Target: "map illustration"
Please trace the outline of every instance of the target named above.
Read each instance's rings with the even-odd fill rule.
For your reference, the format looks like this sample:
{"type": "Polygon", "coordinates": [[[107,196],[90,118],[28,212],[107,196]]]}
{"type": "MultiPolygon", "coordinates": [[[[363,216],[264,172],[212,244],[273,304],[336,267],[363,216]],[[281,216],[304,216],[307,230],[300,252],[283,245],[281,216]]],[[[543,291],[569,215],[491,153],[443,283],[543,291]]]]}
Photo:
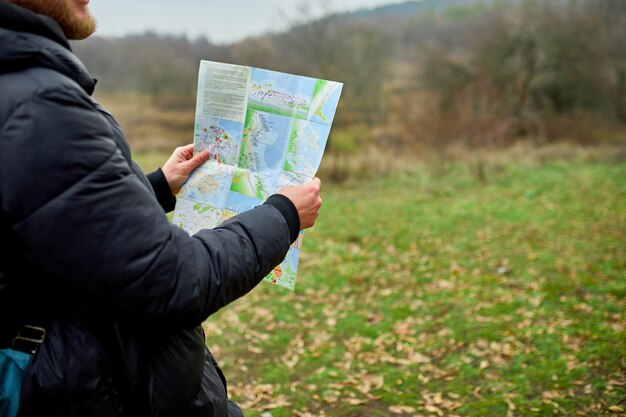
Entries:
{"type": "Polygon", "coordinates": [[[178,198],[175,211],[172,222],[180,227],[192,235],[203,229],[208,229],[216,227],[222,220],[223,212],[211,206],[182,198],[178,198]]]}
{"type": "Polygon", "coordinates": [[[309,111],[308,120],[323,123],[330,125],[334,117],[337,106],[341,93],[342,85],[334,82],[323,80],[317,80],[315,85],[312,99],[309,111]]]}
{"type": "Polygon", "coordinates": [[[294,120],[291,133],[285,161],[284,170],[292,172],[302,174],[313,177],[317,171],[321,162],[324,150],[330,130],[330,125],[300,120],[294,120]]]}
{"type": "Polygon", "coordinates": [[[198,172],[194,175],[184,184],[179,193],[179,196],[185,199],[199,202],[221,208],[225,206],[228,191],[232,183],[236,168],[231,165],[226,165],[217,161],[209,160],[204,165],[197,169],[198,172]]]}
{"type": "Polygon", "coordinates": [[[228,195],[226,206],[226,210],[238,214],[250,210],[259,205],[264,201],[255,198],[244,195],[240,193],[231,191],[228,195]]]}
{"type": "Polygon", "coordinates": [[[235,122],[208,117],[198,117],[196,122],[194,140],[196,152],[207,150],[212,160],[226,164],[232,165],[237,163],[240,152],[240,146],[243,130],[243,125],[235,122]]]}
{"type": "Polygon", "coordinates": [[[283,116],[251,110],[247,113],[243,134],[242,147],[239,162],[239,168],[274,176],[280,173],[291,134],[292,124],[293,119],[283,116]]]}
{"type": "Polygon", "coordinates": [[[276,191],[277,177],[251,171],[246,169],[236,168],[232,183],[231,190],[244,195],[261,200],[265,200],[276,191]]]}
{"type": "Polygon", "coordinates": [[[254,68],[252,71],[248,108],[266,112],[298,118],[307,119],[309,112],[317,80],[305,77],[297,77],[292,75],[271,71],[254,68]]]}
{"type": "Polygon", "coordinates": [[[284,261],[273,269],[266,279],[271,282],[289,289],[295,288],[295,282],[299,263],[300,249],[294,248],[292,245],[284,261]]]}
{"type": "MultiPolygon", "coordinates": [[[[209,151],[210,159],[195,171],[180,191],[172,221],[192,235],[203,229],[215,228],[224,221],[262,204],[268,197],[284,187],[307,183],[314,177],[321,162],[343,86],[336,82],[276,72],[263,69],[205,61],[201,61],[200,65],[194,136],[194,152],[209,151]]],[[[291,246],[284,260],[266,277],[267,281],[294,291],[304,233],[300,232],[298,239],[291,246]]]]}
{"type": "Polygon", "coordinates": [[[288,171],[283,170],[279,178],[277,188],[278,189],[285,187],[298,185],[306,183],[312,180],[314,176],[309,176],[288,171]]]}

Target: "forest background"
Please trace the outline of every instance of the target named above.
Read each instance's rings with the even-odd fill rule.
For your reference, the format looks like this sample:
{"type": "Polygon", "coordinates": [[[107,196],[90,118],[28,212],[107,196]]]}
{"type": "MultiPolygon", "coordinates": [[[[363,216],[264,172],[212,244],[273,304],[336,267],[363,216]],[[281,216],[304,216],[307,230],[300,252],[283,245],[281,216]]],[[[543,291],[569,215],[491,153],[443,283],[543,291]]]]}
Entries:
{"type": "MultiPolygon", "coordinates": [[[[309,17],[319,12],[303,6],[300,14],[290,17],[293,26],[285,33],[251,38],[229,45],[216,45],[205,39],[192,39],[148,33],[120,38],[94,38],[74,44],[76,52],[100,81],[97,96],[119,117],[135,150],[171,149],[172,145],[188,143],[192,137],[198,63],[202,59],[253,66],[345,82],[345,87],[329,147],[329,178],[341,180],[355,172],[352,165],[363,165],[357,174],[376,175],[405,157],[447,162],[460,148],[499,149],[519,143],[541,145],[567,142],[585,145],[621,142],[626,122],[626,3],[620,0],[584,1],[515,1],[440,0],[401,3],[372,10],[333,16],[308,22],[309,17]],[[345,158],[333,165],[334,156],[356,153],[362,155],[365,150],[369,158],[345,158]]],[[[483,167],[477,166],[477,174],[483,176],[483,167]]]]}

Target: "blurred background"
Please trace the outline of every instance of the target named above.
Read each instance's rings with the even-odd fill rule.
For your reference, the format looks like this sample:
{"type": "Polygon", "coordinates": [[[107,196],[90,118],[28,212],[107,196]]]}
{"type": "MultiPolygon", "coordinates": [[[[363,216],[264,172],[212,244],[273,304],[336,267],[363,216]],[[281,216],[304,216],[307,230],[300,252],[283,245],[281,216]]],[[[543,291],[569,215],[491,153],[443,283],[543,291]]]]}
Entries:
{"type": "Polygon", "coordinates": [[[231,395],[247,409],[247,416],[587,416],[624,414],[626,399],[626,0],[479,0],[284,2],[188,0],[165,5],[155,2],[94,2],[92,9],[101,26],[95,37],[73,44],[73,49],[99,81],[96,96],[122,123],[137,160],[147,171],[163,164],[173,148],[193,141],[197,73],[200,59],[247,65],[343,82],[345,86],[320,172],[325,204],[316,227],[306,234],[295,294],[264,283],[251,294],[210,318],[205,325],[208,343],[229,375],[231,395]]]}

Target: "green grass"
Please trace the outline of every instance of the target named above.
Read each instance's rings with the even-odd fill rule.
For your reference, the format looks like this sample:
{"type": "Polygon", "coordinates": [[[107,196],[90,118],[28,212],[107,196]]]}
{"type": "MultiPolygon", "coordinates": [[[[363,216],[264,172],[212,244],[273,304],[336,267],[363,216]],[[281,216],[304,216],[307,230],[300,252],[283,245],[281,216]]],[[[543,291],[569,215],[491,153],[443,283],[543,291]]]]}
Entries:
{"type": "Polygon", "coordinates": [[[152,171],[162,166],[167,160],[171,154],[163,151],[153,151],[149,152],[133,152],[133,160],[147,173],[152,171]]]}
{"type": "Polygon", "coordinates": [[[460,167],[441,178],[425,177],[419,172],[363,183],[323,187],[324,206],[315,228],[306,233],[295,294],[263,282],[249,295],[211,317],[206,324],[208,346],[214,351],[230,382],[230,393],[251,417],[270,411],[272,416],[502,416],[607,415],[626,406],[626,164],[562,163],[534,166],[510,165],[484,185],[475,181],[460,167]]]}

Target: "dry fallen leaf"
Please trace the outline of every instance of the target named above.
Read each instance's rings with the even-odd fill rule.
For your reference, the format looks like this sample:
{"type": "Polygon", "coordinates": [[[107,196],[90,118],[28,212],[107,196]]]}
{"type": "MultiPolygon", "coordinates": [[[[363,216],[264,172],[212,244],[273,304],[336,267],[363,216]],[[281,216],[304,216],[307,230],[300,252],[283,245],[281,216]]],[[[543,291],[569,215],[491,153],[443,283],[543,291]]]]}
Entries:
{"type": "Polygon", "coordinates": [[[323,399],[326,403],[331,404],[335,403],[337,402],[339,398],[336,395],[330,394],[325,396],[324,395],[323,399]]]}
{"type": "Polygon", "coordinates": [[[410,406],[399,405],[389,406],[389,411],[395,414],[400,414],[411,413],[415,412],[415,408],[410,406]]]}
{"type": "Polygon", "coordinates": [[[369,400],[365,399],[351,398],[346,398],[348,399],[343,399],[343,401],[351,405],[363,405],[367,403],[368,403],[369,400]]]}
{"type": "Polygon", "coordinates": [[[442,410],[437,407],[430,405],[425,405],[424,408],[425,410],[438,415],[439,416],[443,416],[444,414],[442,410]]]}

